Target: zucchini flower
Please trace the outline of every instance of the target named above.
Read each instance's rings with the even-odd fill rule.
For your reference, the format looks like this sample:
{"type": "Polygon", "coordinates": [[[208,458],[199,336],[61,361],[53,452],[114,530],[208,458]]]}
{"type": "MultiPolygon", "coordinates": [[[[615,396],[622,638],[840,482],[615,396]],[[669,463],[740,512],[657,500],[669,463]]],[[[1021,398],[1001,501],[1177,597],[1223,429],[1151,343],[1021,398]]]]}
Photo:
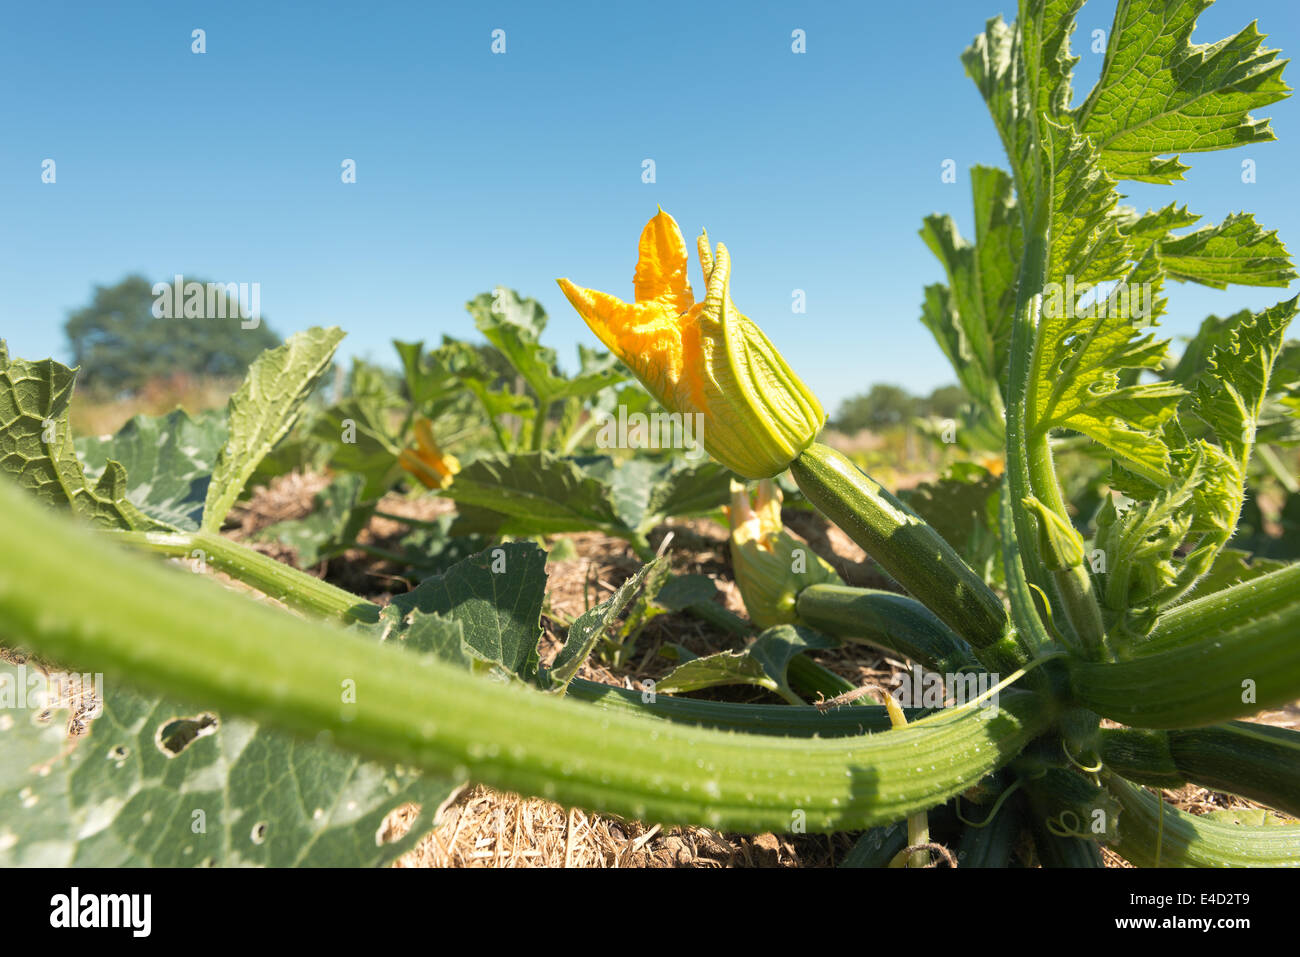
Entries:
{"type": "Polygon", "coordinates": [[[451,484],[453,475],[460,471],[460,464],[456,457],[439,449],[433,434],[430,421],[422,415],[415,419],[413,426],[416,438],[416,446],[402,451],[399,458],[400,466],[430,489],[443,489],[451,484]]]}
{"type": "Polygon", "coordinates": [[[732,481],[731,486],[731,504],[727,511],[731,529],[730,548],[735,578],[752,621],[763,628],[797,622],[796,599],[804,587],[814,584],[843,584],[838,573],[805,544],[795,539],[784,529],[781,518],[781,493],[770,480],[759,482],[757,494],[752,507],[747,485],[732,481]]]}
{"type": "Polygon", "coordinates": [[[702,234],[697,244],[707,291],[705,301],[696,303],[687,276],[688,252],[678,225],[671,216],[661,210],[644,227],[634,279],[635,300],[629,304],[612,295],[577,286],[565,278],[558,281],[567,298],[603,343],[635,374],[658,401],[671,412],[684,415],[701,414],[703,446],[717,461],[747,479],[767,478],[781,473],[814,439],[826,418],[820,403],[791,370],[761,330],[734,307],[729,294],[730,256],[722,243],[711,254],[707,234],[702,234]]]}

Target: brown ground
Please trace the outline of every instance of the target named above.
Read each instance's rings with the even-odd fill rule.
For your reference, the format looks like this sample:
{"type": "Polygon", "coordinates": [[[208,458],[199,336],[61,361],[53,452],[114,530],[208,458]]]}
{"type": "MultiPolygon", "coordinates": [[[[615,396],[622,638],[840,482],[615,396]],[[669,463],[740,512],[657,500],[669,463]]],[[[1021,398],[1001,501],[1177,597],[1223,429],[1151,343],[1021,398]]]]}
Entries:
{"type": "MultiPolygon", "coordinates": [[[[623,867],[834,866],[852,846],[855,835],[733,835],[702,828],[662,828],[564,808],[548,801],[472,786],[447,804],[436,830],[396,863],[396,867],[491,867],[524,866],[623,867]]],[[[623,541],[595,533],[569,535],[577,557],[548,564],[548,596],[543,618],[542,658],[545,663],[558,651],[564,631],[554,621],[568,621],[615,590],[641,564],[623,541]]],[[[585,678],[636,689],[642,679],[663,677],[674,665],[656,652],[671,640],[699,655],[736,647],[739,639],[688,615],[661,615],[646,626],[629,667],[617,670],[591,659],[579,673],[585,678]]],[[[677,520],[655,531],[650,542],[657,549],[671,531],[667,552],[675,571],[706,574],[715,581],[724,605],[742,615],[745,610],[732,578],[725,528],[709,520],[677,520]]],[[[239,526],[228,533],[240,539],[273,522],[308,514],[313,496],[328,481],[321,476],[291,474],[255,491],[249,503],[234,514],[239,526]]],[[[813,513],[785,510],[788,527],[837,568],[849,584],[889,588],[888,579],[856,545],[813,513]]],[[[396,569],[356,551],[314,570],[340,586],[382,603],[409,586],[396,569]]],[[[904,666],[858,645],[819,654],[821,663],[858,685],[883,683],[904,666]]],[[[1192,813],[1255,805],[1241,798],[1192,787],[1164,794],[1175,805],[1192,813]]],[[[411,500],[394,494],[382,501],[381,511],[427,519],[451,507],[447,501],[429,497],[411,500]]],[[[403,529],[399,522],[375,518],[362,537],[362,542],[383,547],[403,529]]],[[[1299,704],[1260,716],[1256,720],[1300,729],[1299,704]]],[[[759,689],[719,689],[729,700],[778,701],[759,689]]],[[[392,834],[401,834],[414,815],[414,807],[396,810],[388,823],[392,834]]],[[[292,563],[292,550],[259,544],[258,549],[292,563]]],[[[1112,852],[1105,851],[1109,866],[1128,866],[1112,852]]]]}

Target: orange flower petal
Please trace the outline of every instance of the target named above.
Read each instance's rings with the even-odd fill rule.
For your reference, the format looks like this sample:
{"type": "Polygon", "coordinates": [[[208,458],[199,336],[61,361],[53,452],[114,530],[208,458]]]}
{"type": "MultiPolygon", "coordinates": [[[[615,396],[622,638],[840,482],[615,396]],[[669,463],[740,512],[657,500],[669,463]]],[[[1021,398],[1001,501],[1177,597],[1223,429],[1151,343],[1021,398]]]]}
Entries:
{"type": "Polygon", "coordinates": [[[697,249],[701,265],[705,287],[709,284],[714,263],[706,230],[702,230],[701,235],[697,239],[697,249]]]}
{"type": "Polygon", "coordinates": [[[678,317],[662,302],[627,303],[609,294],[577,286],[565,278],[559,284],[570,302],[604,344],[637,375],[655,397],[671,411],[694,411],[699,407],[690,404],[699,393],[698,380],[700,355],[699,330],[692,319],[702,304],[694,305],[686,316],[678,317]]]}
{"type": "Polygon", "coordinates": [[[679,227],[672,217],[661,209],[644,227],[639,242],[638,261],[634,276],[635,299],[638,303],[654,301],[660,302],[679,315],[691,307],[695,302],[688,278],[688,251],[679,227]]]}

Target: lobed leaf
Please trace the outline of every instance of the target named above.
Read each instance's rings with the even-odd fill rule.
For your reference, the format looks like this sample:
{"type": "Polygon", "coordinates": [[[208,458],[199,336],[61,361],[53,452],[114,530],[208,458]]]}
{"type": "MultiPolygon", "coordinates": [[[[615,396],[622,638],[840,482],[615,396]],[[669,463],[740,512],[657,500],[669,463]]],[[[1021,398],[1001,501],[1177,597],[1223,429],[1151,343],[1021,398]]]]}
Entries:
{"type": "Polygon", "coordinates": [[[328,329],[314,328],[296,334],[279,347],[266,351],[253,362],[243,383],[229,401],[228,440],[218,459],[207,494],[201,526],[205,531],[217,531],[261,460],[289,430],[304,402],[329,367],[331,359],[344,333],[334,327],[328,329]]]}
{"type": "Polygon", "coordinates": [[[755,685],[774,692],[789,700],[798,700],[788,682],[787,669],[795,656],[808,650],[835,647],[839,642],[813,630],[791,625],[779,625],[763,632],[741,651],[726,651],[694,659],[681,664],[656,684],[656,690],[670,694],[723,685],[744,684],[755,685]]]}
{"type": "Polygon", "coordinates": [[[76,371],[50,359],[35,361],[9,358],[6,346],[0,339],[0,472],[48,505],[70,510],[99,527],[128,530],[147,530],[167,528],[141,512],[127,497],[127,478],[121,463],[106,461],[97,481],[91,485],[76,455],[67,413],[75,382],[76,371]]]}
{"type": "Polygon", "coordinates": [[[518,530],[512,533],[559,533],[622,527],[620,517],[605,487],[594,478],[584,473],[574,462],[546,452],[484,455],[462,468],[452,483],[442,494],[462,505],[507,516],[512,521],[505,523],[497,522],[497,527],[518,530]]]}
{"type": "Polygon", "coordinates": [[[1213,0],[1189,0],[1173,3],[1162,0],[1119,0],[1100,77],[1084,104],[1073,114],[1080,130],[1095,142],[1103,167],[1115,177],[1164,184],[1181,178],[1187,167],[1171,154],[1222,149],[1275,139],[1268,120],[1254,120],[1248,112],[1278,101],[1290,93],[1281,76],[1287,61],[1275,59],[1278,51],[1261,48],[1262,36],[1253,22],[1233,36],[1212,44],[1193,44],[1190,39],[1198,17],[1213,0]]]}
{"type": "MultiPolygon", "coordinates": [[[[168,698],[130,691],[105,678],[102,711],[80,736],[68,738],[62,708],[43,704],[6,710],[0,729],[0,836],[0,865],[11,867],[382,866],[411,849],[434,824],[436,812],[462,785],[451,777],[369,762],[319,743],[307,742],[236,717],[211,712],[168,698]],[[394,811],[411,802],[421,807],[400,839],[384,829],[384,821],[394,811]]],[[[7,662],[0,662],[0,685],[28,684],[32,675],[7,662]]]]}
{"type": "Polygon", "coordinates": [[[206,413],[194,418],[179,408],[162,417],[134,416],[112,437],[83,438],[76,441],[78,453],[88,476],[95,477],[108,468],[110,461],[120,463],[126,472],[125,494],[127,498],[146,515],[175,529],[192,532],[198,528],[213,469],[227,437],[225,418],[214,413],[206,413]]]}
{"type": "Polygon", "coordinates": [[[538,664],[537,644],[541,633],[540,617],[546,586],[546,554],[533,543],[509,542],[486,550],[453,566],[444,573],[424,579],[413,591],[395,597],[380,616],[399,633],[433,613],[460,622],[468,650],[480,660],[502,669],[505,673],[531,683],[536,677],[538,664]]]}

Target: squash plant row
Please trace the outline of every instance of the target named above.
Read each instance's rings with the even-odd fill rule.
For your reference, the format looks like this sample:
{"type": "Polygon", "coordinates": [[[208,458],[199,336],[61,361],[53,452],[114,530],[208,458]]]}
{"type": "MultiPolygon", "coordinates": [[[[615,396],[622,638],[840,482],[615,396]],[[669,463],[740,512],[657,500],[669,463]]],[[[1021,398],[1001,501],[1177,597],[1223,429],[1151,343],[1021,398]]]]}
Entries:
{"type": "Polygon", "coordinates": [[[0,540],[21,545],[0,550],[0,768],[0,861],[23,864],[385,864],[418,841],[447,797],[469,780],[642,820],[744,831],[864,831],[850,860],[858,866],[927,863],[932,825],[950,834],[961,866],[1003,866],[1025,854],[1046,865],[1099,866],[1101,845],[1140,865],[1229,866],[1300,864],[1300,826],[1271,813],[1191,817],[1149,790],[1198,783],[1300,815],[1300,734],[1247,720],[1300,698],[1300,564],[1255,556],[1240,525],[1258,482],[1295,488],[1275,450],[1298,440],[1300,357],[1284,337],[1297,300],[1206,322],[1177,362],[1152,330],[1165,308],[1165,281],[1285,287],[1296,278],[1286,247],[1247,212],[1201,228],[1184,205],[1140,213],[1119,203],[1122,180],[1175,185],[1186,154],[1270,140],[1269,124],[1250,115],[1287,95],[1282,62],[1252,25],[1215,45],[1190,41],[1205,0],[1119,5],[1097,85],[1072,107],[1070,35],[1082,0],[1021,0],[1015,23],[994,18],[961,57],[1006,148],[1007,168],[971,170],[976,237],[964,240],[948,216],[928,216],[920,232],[947,276],[925,290],[922,319],[951,361],[969,400],[957,433],[988,465],[962,465],[921,495],[899,498],[818,438],[826,416],[817,397],[732,299],[734,265],[724,244],[697,238],[703,298],[690,286],[690,251],[674,219],[661,209],[643,228],[631,300],[560,280],[562,291],[610,354],[582,350],[576,377],[558,374],[537,304],[500,289],[469,304],[490,346],[399,344],[400,382],[359,364],[345,398],[314,400],[343,333],[313,328],[257,359],[224,417],[136,419],[111,439],[74,441],[66,416],[76,373],[55,362],[0,358],[0,540]],[[334,473],[312,516],[270,531],[316,561],[360,545],[409,567],[420,584],[381,607],[221,535],[232,508],[252,483],[298,465],[334,473]],[[623,537],[645,563],[615,594],[570,622],[560,655],[543,667],[538,650],[548,560],[535,538],[585,529],[623,537]],[[645,621],[663,610],[689,610],[747,638],[744,649],[685,661],[649,693],[604,687],[576,677],[590,655],[625,662],[645,621]],[[668,516],[711,512],[727,504],[733,564],[749,620],[722,611],[704,581],[672,577],[647,537],[668,516]],[[815,509],[860,545],[907,594],[850,587],[788,534],[780,521],[783,494],[815,509]],[[884,648],[916,665],[915,701],[879,706],[805,654],[847,640],[884,648]],[[687,424],[709,458],[588,453],[617,408],[687,424]],[[400,554],[357,542],[380,497],[403,477],[457,504],[444,521],[414,522],[400,554]],[[744,705],[683,697],[693,689],[731,683],[758,684],[789,703],[744,705]],[[422,816],[400,841],[376,840],[381,821],[399,803],[418,803],[422,816]],[[1068,456],[1095,464],[1098,478],[1082,491],[1061,480],[1068,456]],[[215,569],[288,607],[276,608],[208,580],[215,569]],[[940,674],[944,691],[930,699],[919,677],[940,674]],[[69,744],[57,708],[82,732],[69,744]]]}

